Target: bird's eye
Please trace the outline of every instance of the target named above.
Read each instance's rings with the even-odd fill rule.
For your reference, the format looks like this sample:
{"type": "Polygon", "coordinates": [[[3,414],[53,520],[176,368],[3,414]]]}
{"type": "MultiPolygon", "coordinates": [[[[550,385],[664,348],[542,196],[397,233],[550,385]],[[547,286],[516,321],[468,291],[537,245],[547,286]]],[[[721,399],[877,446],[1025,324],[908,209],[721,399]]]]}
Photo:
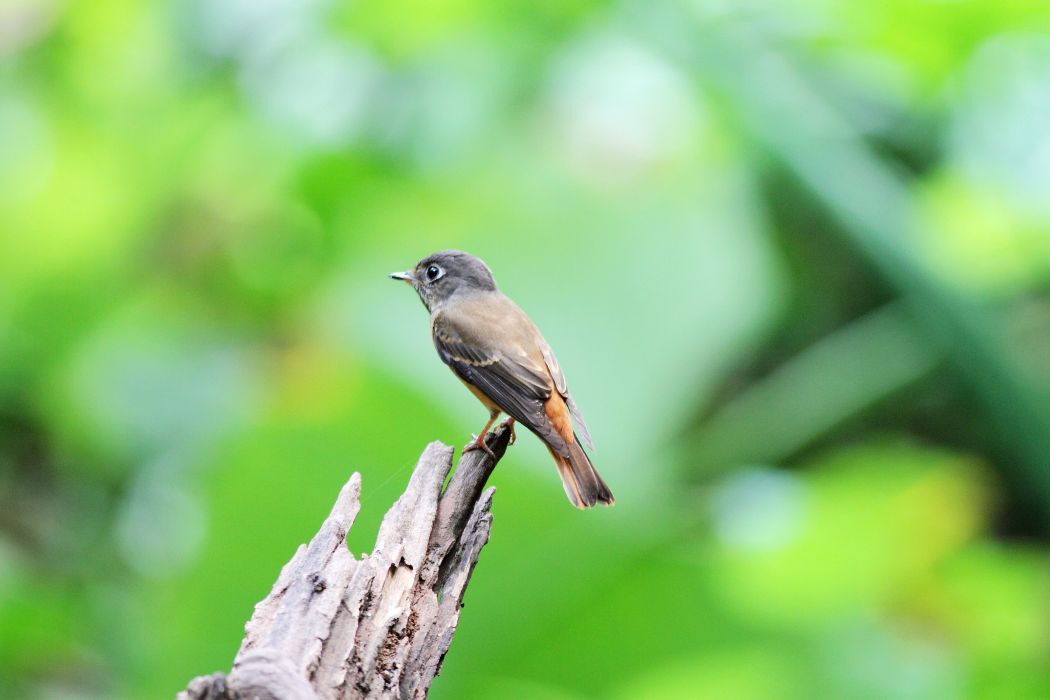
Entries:
{"type": "Polygon", "coordinates": [[[443,274],[443,270],[439,267],[435,265],[432,265],[427,268],[426,272],[426,276],[428,280],[432,282],[440,278],[443,274]]]}

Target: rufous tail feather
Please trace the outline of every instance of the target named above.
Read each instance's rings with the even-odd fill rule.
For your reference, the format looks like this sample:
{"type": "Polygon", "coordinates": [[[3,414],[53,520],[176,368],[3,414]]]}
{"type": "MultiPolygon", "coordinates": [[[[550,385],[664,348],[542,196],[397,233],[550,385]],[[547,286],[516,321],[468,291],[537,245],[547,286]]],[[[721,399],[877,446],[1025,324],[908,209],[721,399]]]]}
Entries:
{"type": "Polygon", "coordinates": [[[596,471],[588,456],[576,439],[570,446],[568,458],[560,455],[552,449],[550,450],[560,474],[565,492],[572,504],[581,509],[590,508],[597,504],[612,505],[616,502],[611,491],[596,471]]]}

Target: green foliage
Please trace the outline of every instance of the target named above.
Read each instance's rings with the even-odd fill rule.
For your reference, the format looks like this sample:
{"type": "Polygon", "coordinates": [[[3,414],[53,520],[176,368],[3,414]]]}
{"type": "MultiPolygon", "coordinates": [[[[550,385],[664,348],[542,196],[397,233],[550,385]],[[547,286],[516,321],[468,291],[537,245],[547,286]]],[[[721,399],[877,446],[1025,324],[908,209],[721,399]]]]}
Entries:
{"type": "Polygon", "coordinates": [[[419,301],[384,276],[440,248],[463,248],[483,257],[555,347],[598,445],[594,460],[618,496],[616,508],[582,513],[567,505],[545,451],[525,433],[496,472],[495,529],[470,588],[460,628],[432,695],[436,698],[1045,698],[1050,534],[1050,199],[1046,88],[1050,77],[1050,13],[1040,2],[780,0],[738,2],[307,2],[10,0],[0,8],[0,697],[169,698],[193,676],[228,667],[252,609],[300,543],[311,537],[352,470],[363,472],[363,509],[348,544],[362,553],[428,440],[464,444],[485,414],[434,357],[419,301]]]}

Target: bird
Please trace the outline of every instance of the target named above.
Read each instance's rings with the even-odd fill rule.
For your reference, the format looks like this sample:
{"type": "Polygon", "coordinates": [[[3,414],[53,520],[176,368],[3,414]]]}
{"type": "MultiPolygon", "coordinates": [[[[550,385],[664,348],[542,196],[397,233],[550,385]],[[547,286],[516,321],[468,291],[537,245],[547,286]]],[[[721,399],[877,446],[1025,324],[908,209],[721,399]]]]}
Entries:
{"type": "Polygon", "coordinates": [[[592,451],[594,446],[585,422],[568,389],[566,379],[552,350],[532,320],[514,302],[500,291],[490,269],[481,259],[459,250],[446,250],[426,256],[408,271],[391,273],[388,277],[411,284],[430,314],[431,335],[439,357],[489,411],[489,419],[478,436],[464,447],[465,451],[480,449],[493,455],[483,439],[502,412],[510,416],[506,422],[512,431],[515,421],[528,429],[546,445],[556,464],[567,497],[574,506],[583,510],[597,504],[612,505],[615,497],[596,470],[580,442],[580,437],[592,451]]]}

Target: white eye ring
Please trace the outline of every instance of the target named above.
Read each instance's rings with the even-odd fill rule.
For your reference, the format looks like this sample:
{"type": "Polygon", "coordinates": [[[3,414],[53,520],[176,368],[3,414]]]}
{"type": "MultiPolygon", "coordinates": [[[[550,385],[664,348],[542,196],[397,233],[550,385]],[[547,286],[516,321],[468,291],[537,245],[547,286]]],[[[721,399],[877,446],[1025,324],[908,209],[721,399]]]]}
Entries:
{"type": "Polygon", "coordinates": [[[442,277],[445,273],[443,269],[436,265],[429,265],[425,272],[426,279],[431,282],[433,282],[442,277]]]}

